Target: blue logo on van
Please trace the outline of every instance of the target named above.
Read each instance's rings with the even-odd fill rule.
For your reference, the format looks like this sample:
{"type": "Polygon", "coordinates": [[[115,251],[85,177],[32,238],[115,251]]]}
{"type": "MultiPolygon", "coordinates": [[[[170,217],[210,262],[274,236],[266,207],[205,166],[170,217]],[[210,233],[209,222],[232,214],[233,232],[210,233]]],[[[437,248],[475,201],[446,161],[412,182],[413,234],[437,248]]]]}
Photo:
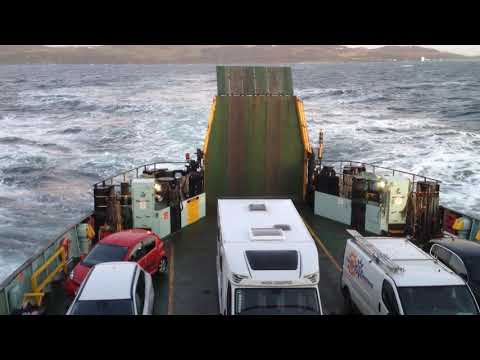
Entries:
{"type": "Polygon", "coordinates": [[[372,288],[373,288],[373,284],[365,277],[364,272],[364,267],[363,260],[357,256],[358,255],[352,252],[348,257],[347,260],[347,269],[349,273],[352,277],[356,277],[363,280],[372,288]]]}

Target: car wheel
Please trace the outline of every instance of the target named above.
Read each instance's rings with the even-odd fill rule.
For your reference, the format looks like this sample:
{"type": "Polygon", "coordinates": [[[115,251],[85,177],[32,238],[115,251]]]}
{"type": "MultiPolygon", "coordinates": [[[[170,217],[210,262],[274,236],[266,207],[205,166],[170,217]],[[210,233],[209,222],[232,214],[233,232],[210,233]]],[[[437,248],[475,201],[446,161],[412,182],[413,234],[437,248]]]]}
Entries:
{"type": "Polygon", "coordinates": [[[346,314],[353,314],[354,312],[354,307],[349,290],[347,287],[344,287],[342,293],[343,293],[344,301],[344,306],[346,314]]]}
{"type": "Polygon", "coordinates": [[[166,257],[162,257],[162,258],[159,265],[158,269],[158,273],[161,274],[166,274],[168,271],[168,259],[166,257]]]}

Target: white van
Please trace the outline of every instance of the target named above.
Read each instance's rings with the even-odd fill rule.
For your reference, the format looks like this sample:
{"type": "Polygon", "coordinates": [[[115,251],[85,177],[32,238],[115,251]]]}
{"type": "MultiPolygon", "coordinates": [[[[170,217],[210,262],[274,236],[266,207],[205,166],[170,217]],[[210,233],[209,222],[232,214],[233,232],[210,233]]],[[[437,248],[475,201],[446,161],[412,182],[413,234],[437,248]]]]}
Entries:
{"type": "Polygon", "coordinates": [[[220,199],[218,203],[217,269],[220,313],[226,315],[294,314],[311,315],[322,315],[322,308],[318,289],[319,275],[318,253],[315,243],[291,200],[269,199],[220,199]]]}
{"type": "Polygon", "coordinates": [[[341,279],[341,287],[347,308],[356,308],[361,314],[372,315],[378,314],[383,315],[421,315],[475,315],[479,313],[478,305],[470,289],[463,279],[428,254],[423,251],[405,238],[371,237],[362,237],[357,231],[349,230],[354,239],[347,240],[343,263],[341,279]]]}

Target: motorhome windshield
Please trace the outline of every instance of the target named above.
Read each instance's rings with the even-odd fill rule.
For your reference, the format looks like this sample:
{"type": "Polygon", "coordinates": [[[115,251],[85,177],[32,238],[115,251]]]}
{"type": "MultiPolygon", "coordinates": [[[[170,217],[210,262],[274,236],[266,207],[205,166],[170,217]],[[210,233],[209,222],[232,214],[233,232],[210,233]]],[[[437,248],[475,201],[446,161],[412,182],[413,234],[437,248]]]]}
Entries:
{"type": "Polygon", "coordinates": [[[292,288],[288,289],[282,288],[241,288],[235,290],[235,313],[241,315],[265,315],[278,314],[291,315],[295,314],[312,315],[319,315],[320,311],[317,292],[315,288],[292,288]]]}
{"type": "Polygon", "coordinates": [[[398,290],[404,312],[407,315],[476,315],[478,312],[473,297],[466,286],[461,285],[459,286],[442,286],[420,287],[399,287],[398,290]]]}

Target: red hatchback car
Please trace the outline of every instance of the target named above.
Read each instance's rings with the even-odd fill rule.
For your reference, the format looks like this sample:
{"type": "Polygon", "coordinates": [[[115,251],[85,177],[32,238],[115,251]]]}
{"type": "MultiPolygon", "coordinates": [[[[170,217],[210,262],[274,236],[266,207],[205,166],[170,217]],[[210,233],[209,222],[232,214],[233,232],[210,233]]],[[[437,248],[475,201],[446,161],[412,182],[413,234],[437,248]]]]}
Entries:
{"type": "Polygon", "coordinates": [[[68,296],[74,296],[79,287],[93,266],[100,263],[116,261],[128,261],[137,262],[143,269],[151,274],[159,272],[164,274],[167,270],[167,256],[165,247],[163,241],[153,233],[149,231],[141,229],[133,229],[112,234],[99,241],[87,255],[87,256],[76,265],[63,285],[68,296]]]}

